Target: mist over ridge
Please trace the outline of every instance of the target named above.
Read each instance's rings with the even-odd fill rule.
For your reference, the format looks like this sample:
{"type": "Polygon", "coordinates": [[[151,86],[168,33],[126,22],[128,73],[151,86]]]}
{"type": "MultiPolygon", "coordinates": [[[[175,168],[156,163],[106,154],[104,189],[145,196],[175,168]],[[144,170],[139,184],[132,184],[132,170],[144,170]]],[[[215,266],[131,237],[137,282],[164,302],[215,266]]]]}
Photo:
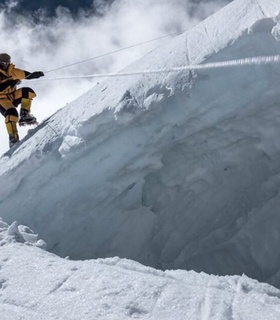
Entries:
{"type": "MultiPolygon", "coordinates": [[[[13,15],[30,15],[34,18],[51,17],[56,15],[56,12],[59,7],[62,7],[70,11],[68,12],[74,17],[81,15],[89,15],[100,14],[104,13],[104,9],[108,8],[112,4],[121,2],[121,0],[81,0],[79,1],[73,0],[7,0],[0,2],[0,9],[4,10],[13,15]]],[[[222,6],[232,1],[233,0],[181,0],[180,2],[186,6],[188,6],[189,13],[195,13],[201,5],[215,4],[219,6],[222,6]]],[[[151,6],[158,1],[154,0],[155,1],[150,1],[151,6]]],[[[129,0],[124,2],[129,3],[129,0]]]]}
{"type": "MultiPolygon", "coordinates": [[[[28,71],[42,70],[50,78],[62,77],[89,74],[117,72],[159,46],[164,45],[170,38],[164,38],[159,41],[152,42],[123,51],[117,54],[108,56],[48,73],[48,71],[93,57],[106,54],[126,47],[170,34],[178,34],[192,27],[227,3],[227,0],[219,1],[194,2],[190,0],[175,0],[171,2],[167,0],[123,0],[107,1],[103,0],[93,1],[95,11],[86,10],[81,6],[85,3],[75,1],[80,7],[75,12],[59,5],[72,5],[74,1],[21,1],[9,0],[2,3],[0,13],[0,51],[9,53],[12,58],[12,62],[18,67],[28,71]],[[45,10],[47,5],[56,8],[52,15],[45,10]],[[30,5],[35,5],[32,12],[30,5]]],[[[94,86],[101,79],[81,79],[73,81],[47,81],[23,81],[22,85],[32,86],[37,94],[32,106],[32,111],[40,122],[94,86]]],[[[3,139],[0,149],[0,153],[6,152],[9,144],[5,141],[6,133],[5,125],[0,126],[0,133],[3,139]]],[[[20,129],[20,139],[26,135],[26,129],[20,129]]]]}

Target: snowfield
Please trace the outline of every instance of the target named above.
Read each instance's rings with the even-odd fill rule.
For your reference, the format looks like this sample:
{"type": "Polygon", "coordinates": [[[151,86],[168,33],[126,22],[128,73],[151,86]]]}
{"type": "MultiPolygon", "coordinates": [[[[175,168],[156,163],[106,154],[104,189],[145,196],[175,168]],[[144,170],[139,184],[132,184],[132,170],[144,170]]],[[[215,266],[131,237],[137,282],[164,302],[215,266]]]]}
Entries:
{"type": "Polygon", "coordinates": [[[0,219],[0,247],[1,251],[0,262],[0,303],[1,319],[6,320],[39,319],[43,320],[64,319],[70,320],[107,319],[115,320],[120,319],[190,319],[195,320],[222,319],[270,320],[280,319],[280,291],[267,284],[262,284],[245,276],[219,277],[203,273],[199,274],[192,271],[175,270],[163,272],[126,259],[112,258],[83,261],[72,261],[60,258],[38,248],[38,241],[19,243],[21,232],[15,225],[9,226],[0,219]]]}
{"type": "MultiPolygon", "coordinates": [[[[132,318],[155,319],[210,319],[217,320],[280,319],[279,293],[280,283],[280,217],[279,213],[280,159],[280,63],[183,72],[118,77],[105,80],[40,124],[22,143],[10,157],[3,155],[0,160],[0,214],[2,218],[0,238],[0,310],[6,319],[120,319],[132,318]],[[29,228],[35,231],[47,244],[33,236],[29,228]],[[27,226],[18,228],[14,221],[27,226]]],[[[276,0],[236,0],[189,31],[171,40],[126,68],[123,72],[169,68],[251,57],[278,55],[280,51],[280,2],[276,0]]]]}

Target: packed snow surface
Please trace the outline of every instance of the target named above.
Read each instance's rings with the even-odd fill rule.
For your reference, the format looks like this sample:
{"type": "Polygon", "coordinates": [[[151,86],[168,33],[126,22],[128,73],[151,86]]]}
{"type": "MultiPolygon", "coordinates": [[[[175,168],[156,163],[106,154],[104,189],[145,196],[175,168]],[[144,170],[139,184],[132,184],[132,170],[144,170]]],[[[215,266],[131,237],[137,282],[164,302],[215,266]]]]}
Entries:
{"type": "Polygon", "coordinates": [[[220,277],[180,270],[172,271],[159,271],[127,259],[112,258],[82,261],[70,261],[56,256],[38,248],[38,241],[27,242],[23,241],[22,231],[28,229],[29,236],[36,237],[28,227],[18,226],[14,222],[10,227],[0,219],[0,304],[1,320],[46,320],[61,319],[74,320],[135,319],[168,320],[172,319],[211,320],[230,320],[234,319],[259,320],[273,320],[280,319],[280,291],[267,284],[262,284],[245,276],[232,276],[220,277]]]}
{"type": "MultiPolygon", "coordinates": [[[[125,308],[130,317],[170,319],[168,301],[174,300],[172,318],[181,319],[179,313],[193,312],[193,319],[220,319],[212,315],[221,312],[221,319],[279,319],[277,290],[244,277],[219,277],[183,271],[157,271],[130,261],[112,257],[127,258],[158,269],[184,269],[218,275],[245,275],[280,288],[280,217],[279,213],[280,159],[280,64],[253,66],[111,78],[100,83],[38,126],[10,157],[4,155],[0,160],[0,210],[2,218],[16,229],[15,220],[21,225],[27,225],[45,240],[49,251],[70,259],[109,258],[104,260],[78,262],[61,259],[33,247],[11,243],[1,247],[0,270],[3,279],[0,288],[0,298],[28,312],[53,309],[53,317],[61,318],[59,304],[71,305],[77,314],[84,312],[83,303],[70,303],[77,296],[87,305],[91,295],[101,303],[95,312],[107,312],[105,319],[125,318],[121,315],[125,308]],[[107,290],[110,302],[101,302],[102,296],[87,290],[91,283],[97,291],[107,290]],[[30,288],[17,293],[17,282],[29,280],[30,288]],[[188,295],[191,291],[197,298],[193,305],[188,295]],[[155,289],[147,290],[147,283],[154,283],[155,289]],[[22,277],[15,272],[20,270],[19,265],[23,266],[22,277]],[[166,301],[159,303],[155,292],[166,301]],[[31,269],[36,270],[33,276],[26,271],[31,269]],[[167,308],[159,317],[160,307],[167,308]],[[125,270],[133,276],[121,275],[125,270]],[[128,282],[133,288],[124,289],[128,282]],[[253,318],[246,314],[250,308],[253,318]],[[37,273],[38,281],[31,281],[37,273]],[[150,293],[150,304],[145,302],[150,293]]],[[[166,68],[259,56],[275,55],[280,53],[280,2],[276,0],[236,0],[188,32],[173,39],[128,67],[125,72],[166,68]]]]}

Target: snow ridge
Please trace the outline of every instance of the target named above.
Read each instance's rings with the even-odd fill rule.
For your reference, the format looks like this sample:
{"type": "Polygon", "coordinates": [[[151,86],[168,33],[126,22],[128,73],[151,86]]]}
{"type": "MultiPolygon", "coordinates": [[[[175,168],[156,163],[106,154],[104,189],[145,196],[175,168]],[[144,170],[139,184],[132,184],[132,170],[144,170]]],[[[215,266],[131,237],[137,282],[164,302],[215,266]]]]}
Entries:
{"type": "MultiPolygon", "coordinates": [[[[0,158],[0,208],[2,217],[11,224],[15,219],[29,226],[48,242],[49,250],[61,256],[82,259],[118,256],[129,258],[159,269],[187,269],[222,275],[246,274],[260,281],[266,281],[279,287],[280,254],[278,249],[279,237],[279,154],[280,117],[279,112],[280,98],[279,87],[280,67],[276,64],[225,69],[192,71],[166,75],[150,75],[106,80],[55,114],[45,126],[19,147],[10,159],[0,158]]],[[[245,1],[237,0],[190,31],[170,41],[166,46],[160,47],[130,66],[125,71],[178,67],[190,64],[210,63],[259,56],[278,55],[280,50],[279,37],[279,1],[245,1]]]]}

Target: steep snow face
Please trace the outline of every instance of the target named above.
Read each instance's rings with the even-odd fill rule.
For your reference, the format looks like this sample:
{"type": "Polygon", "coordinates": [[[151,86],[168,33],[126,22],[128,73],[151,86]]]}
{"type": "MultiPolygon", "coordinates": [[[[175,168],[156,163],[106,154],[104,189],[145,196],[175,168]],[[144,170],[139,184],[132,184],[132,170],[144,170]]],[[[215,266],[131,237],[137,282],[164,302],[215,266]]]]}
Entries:
{"type": "MultiPolygon", "coordinates": [[[[279,178],[280,94],[279,87],[280,65],[271,65],[209,70],[196,72],[115,78],[103,82],[44,122],[32,136],[18,148],[11,158],[3,157],[0,161],[1,216],[9,222],[15,220],[28,225],[47,241],[50,251],[77,259],[114,256],[127,257],[158,268],[182,268],[218,274],[245,274],[280,287],[279,277],[280,257],[279,249],[279,178]]],[[[165,68],[254,56],[278,54],[280,50],[280,24],[277,17],[280,10],[279,0],[251,1],[237,0],[209,18],[189,32],[174,39],[164,47],[159,48],[129,67],[126,71],[165,68]]]]}

